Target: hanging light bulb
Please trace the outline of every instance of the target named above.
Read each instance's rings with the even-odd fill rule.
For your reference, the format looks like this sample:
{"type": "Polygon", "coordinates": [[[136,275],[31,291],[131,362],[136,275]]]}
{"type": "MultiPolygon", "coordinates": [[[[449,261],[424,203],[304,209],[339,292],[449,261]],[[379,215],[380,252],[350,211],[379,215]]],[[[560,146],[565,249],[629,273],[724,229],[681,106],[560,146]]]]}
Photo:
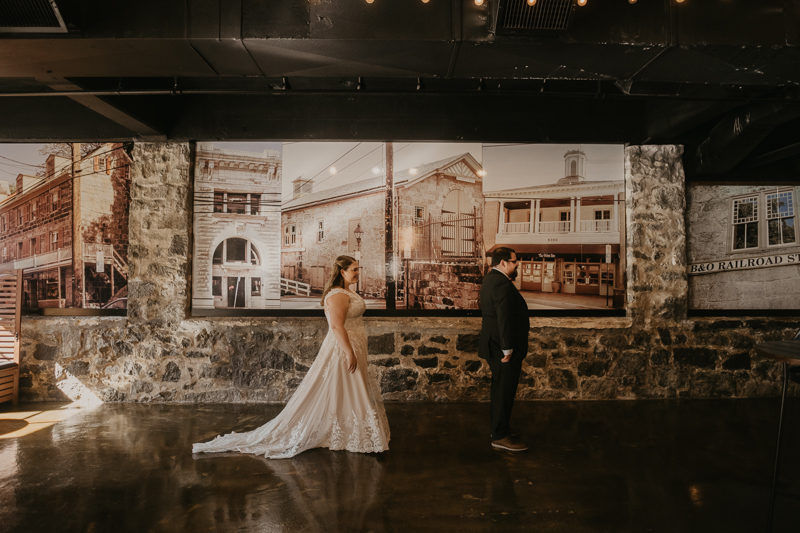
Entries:
{"type": "Polygon", "coordinates": [[[538,0],[527,0],[527,4],[530,6],[535,6],[537,1],[538,0]]]}
{"type": "Polygon", "coordinates": [[[367,0],[365,1],[369,4],[371,4],[375,1],[373,0],[367,0]]]}
{"type": "Polygon", "coordinates": [[[482,6],[484,2],[484,0],[474,0],[476,6],[482,6]]]}
{"type": "Polygon", "coordinates": [[[638,1],[636,0],[628,0],[630,4],[634,4],[638,1]]]}
{"type": "Polygon", "coordinates": [[[337,173],[337,169],[334,167],[330,167],[329,172],[331,175],[335,175],[337,173]]]}
{"type": "Polygon", "coordinates": [[[422,0],[423,3],[427,3],[431,0],[422,0]]]}
{"type": "Polygon", "coordinates": [[[580,6],[585,6],[587,4],[587,0],[577,0],[577,4],[580,6]]]}

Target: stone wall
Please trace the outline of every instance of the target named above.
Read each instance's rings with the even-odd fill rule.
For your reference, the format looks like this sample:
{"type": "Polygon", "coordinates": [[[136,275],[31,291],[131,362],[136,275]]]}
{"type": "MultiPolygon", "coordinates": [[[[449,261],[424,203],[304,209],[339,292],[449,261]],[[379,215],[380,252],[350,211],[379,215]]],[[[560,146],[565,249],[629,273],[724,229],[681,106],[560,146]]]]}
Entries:
{"type": "MultiPolygon", "coordinates": [[[[128,318],[26,318],[23,327],[22,400],[100,397],[103,401],[234,402],[285,402],[312,363],[327,328],[322,318],[188,318],[190,207],[189,146],[185,144],[144,144],[135,145],[132,173],[130,302],[128,318]]],[[[686,319],[687,283],[685,271],[684,186],[679,147],[629,147],[626,152],[628,267],[628,316],[624,318],[535,318],[519,391],[521,399],[597,399],[746,397],[776,395],[780,388],[779,364],[757,357],[752,347],[760,341],[791,338],[798,327],[798,319],[686,319]]],[[[476,356],[480,318],[366,318],[372,372],[387,400],[488,400],[489,374],[487,364],[476,356]]],[[[800,387],[793,382],[791,392],[796,395],[800,387]]]]}

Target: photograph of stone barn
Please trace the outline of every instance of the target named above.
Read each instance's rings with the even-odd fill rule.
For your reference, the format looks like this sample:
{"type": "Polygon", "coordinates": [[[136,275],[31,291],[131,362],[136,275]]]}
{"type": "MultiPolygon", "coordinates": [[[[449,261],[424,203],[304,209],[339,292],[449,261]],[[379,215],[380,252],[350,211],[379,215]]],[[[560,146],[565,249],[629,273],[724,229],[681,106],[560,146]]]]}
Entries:
{"type": "MultiPolygon", "coordinates": [[[[455,298],[453,285],[459,283],[460,265],[448,273],[454,277],[449,284],[443,280],[446,268],[429,266],[467,259],[474,267],[468,280],[474,283],[481,263],[481,226],[475,223],[482,213],[482,167],[470,153],[461,154],[393,172],[393,269],[397,290],[395,296],[396,307],[422,307],[426,300],[432,307],[441,304],[441,298],[453,298],[448,307],[455,307],[470,299],[477,305],[475,287],[467,299],[455,298]]],[[[358,289],[372,307],[383,307],[387,298],[385,268],[385,202],[386,196],[385,175],[380,175],[317,192],[307,178],[296,179],[293,198],[282,206],[282,285],[290,297],[283,300],[284,308],[295,296],[321,293],[330,272],[330,266],[337,255],[346,253],[358,258],[362,269],[358,289]]],[[[309,298],[309,306],[318,303],[309,298]]]]}
{"type": "Polygon", "coordinates": [[[280,202],[282,167],[280,150],[266,149],[258,153],[232,149],[224,144],[198,143],[195,168],[194,221],[194,247],[192,308],[197,309],[262,309],[279,307],[280,283],[280,202]]]}
{"type": "MultiPolygon", "coordinates": [[[[554,153],[561,148],[555,146],[539,154],[537,158],[562,158],[564,171],[560,177],[546,174],[526,180],[532,185],[485,192],[484,234],[487,258],[498,247],[505,246],[514,249],[519,260],[516,284],[531,308],[597,308],[623,305],[625,261],[624,216],[624,181],[621,169],[622,155],[619,151],[619,175],[601,173],[587,180],[587,169],[590,163],[584,150],[576,149],[554,153]]],[[[524,172],[536,163],[529,149],[523,146],[509,146],[485,151],[485,156],[495,162],[502,158],[504,163],[524,172]]],[[[525,178],[518,178],[515,183],[525,183],[525,178]]],[[[613,161],[606,165],[614,168],[613,161]]]]}
{"type": "Polygon", "coordinates": [[[24,269],[23,306],[33,308],[112,308],[123,309],[127,307],[128,250],[128,218],[130,199],[129,155],[122,143],[105,143],[88,145],[75,144],[50,147],[61,152],[49,154],[41,172],[35,175],[18,174],[14,192],[0,202],[0,269],[24,269]]]}

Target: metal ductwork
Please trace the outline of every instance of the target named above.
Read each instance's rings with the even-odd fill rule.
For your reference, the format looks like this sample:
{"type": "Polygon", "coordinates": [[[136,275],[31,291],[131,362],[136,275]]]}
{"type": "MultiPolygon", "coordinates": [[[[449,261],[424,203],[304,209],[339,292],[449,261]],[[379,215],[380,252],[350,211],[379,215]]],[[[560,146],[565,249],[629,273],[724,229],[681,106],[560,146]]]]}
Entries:
{"type": "Polygon", "coordinates": [[[696,152],[695,167],[697,174],[718,175],[730,171],[740,162],[777,126],[800,116],[800,106],[776,102],[750,105],[733,111],[724,117],[711,131],[708,138],[700,144],[696,152]]]}
{"type": "Polygon", "coordinates": [[[500,35],[515,34],[528,34],[532,32],[550,32],[567,31],[574,9],[573,0],[538,0],[531,6],[527,0],[494,0],[493,5],[493,33],[500,35]]]}
{"type": "Polygon", "coordinates": [[[3,0],[0,4],[0,33],[67,33],[67,28],[54,0],[3,0]]]}

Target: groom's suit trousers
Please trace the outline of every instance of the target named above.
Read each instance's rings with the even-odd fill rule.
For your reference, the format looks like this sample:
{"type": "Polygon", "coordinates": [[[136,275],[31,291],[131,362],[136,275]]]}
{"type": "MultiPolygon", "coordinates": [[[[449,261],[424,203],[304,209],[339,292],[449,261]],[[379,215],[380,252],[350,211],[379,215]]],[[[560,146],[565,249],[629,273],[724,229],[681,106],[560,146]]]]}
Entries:
{"type": "Polygon", "coordinates": [[[491,390],[490,394],[491,402],[491,420],[492,440],[500,440],[510,435],[510,419],[516,393],[520,377],[522,364],[522,357],[513,357],[506,363],[501,362],[500,357],[492,357],[487,360],[492,373],[491,390]]]}

